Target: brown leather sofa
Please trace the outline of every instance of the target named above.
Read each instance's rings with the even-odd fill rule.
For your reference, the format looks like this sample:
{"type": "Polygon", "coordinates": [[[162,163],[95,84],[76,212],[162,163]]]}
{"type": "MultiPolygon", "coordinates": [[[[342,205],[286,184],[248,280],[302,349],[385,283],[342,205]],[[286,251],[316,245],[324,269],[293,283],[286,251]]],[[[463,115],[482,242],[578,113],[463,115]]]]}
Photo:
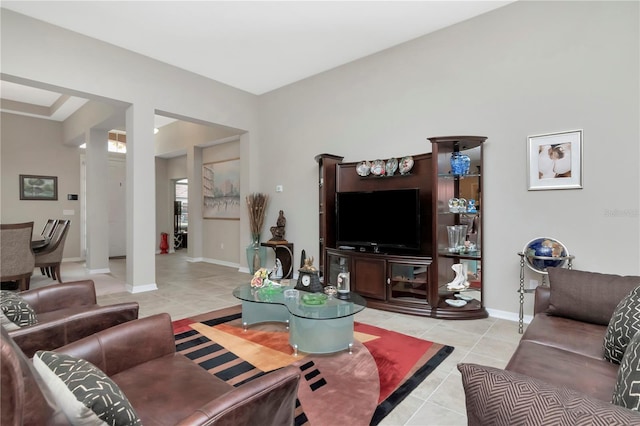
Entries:
{"type": "MultiPolygon", "coordinates": [[[[115,326],[56,350],[90,362],[99,368],[120,387],[145,426],[164,425],[222,425],[226,426],[259,425],[292,425],[300,373],[296,367],[290,366],[271,372],[235,388],[219,379],[182,355],[175,352],[175,342],[170,317],[166,314],[160,314],[115,326]]],[[[41,385],[39,377],[24,355],[2,329],[1,353],[2,357],[1,420],[1,425],[39,425],[68,424],[52,403],[48,403],[48,391],[41,385]]]]}
{"type": "MultiPolygon", "coordinates": [[[[462,371],[467,401],[467,412],[470,425],[484,424],[492,415],[494,420],[503,415],[517,415],[519,405],[527,405],[532,419],[535,395],[529,395],[527,401],[518,387],[528,388],[530,379],[535,382],[534,389],[544,389],[546,401],[541,401],[536,410],[555,397],[565,407],[557,407],[564,415],[568,411],[589,407],[591,417],[586,417],[589,424],[617,424],[608,417],[630,419],[631,424],[640,424],[640,413],[611,404],[620,365],[604,360],[604,340],[608,324],[618,303],[636,287],[640,285],[640,276],[621,276],[555,268],[548,268],[550,287],[537,287],[535,294],[534,317],[522,337],[518,346],[503,373],[494,369],[462,364],[457,367],[462,371]],[[496,401],[503,397],[508,410],[500,413],[496,401]],[[482,383],[482,373],[492,376],[486,383],[482,383]],[[495,404],[495,413],[490,413],[491,400],[495,404]],[[568,389],[571,397],[559,390],[568,389]],[[484,390],[488,392],[479,397],[484,390]]],[[[556,418],[551,424],[572,424],[556,418]]],[[[542,416],[531,424],[541,424],[542,416]]],[[[493,424],[509,424],[492,420],[493,424]]]]}
{"type": "Polygon", "coordinates": [[[27,357],[32,357],[37,350],[52,350],[107,328],[138,318],[139,306],[137,302],[132,302],[101,306],[97,304],[94,281],[86,280],[52,285],[18,293],[36,312],[38,320],[36,324],[9,331],[9,335],[18,345],[27,357]]]}

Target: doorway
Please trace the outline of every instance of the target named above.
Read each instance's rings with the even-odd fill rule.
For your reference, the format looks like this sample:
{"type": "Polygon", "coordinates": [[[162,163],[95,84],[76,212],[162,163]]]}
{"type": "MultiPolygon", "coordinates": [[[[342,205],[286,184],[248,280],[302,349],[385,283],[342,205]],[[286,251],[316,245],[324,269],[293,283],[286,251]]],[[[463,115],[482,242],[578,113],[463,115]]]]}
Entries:
{"type": "Polygon", "coordinates": [[[188,178],[175,180],[174,218],[174,248],[177,249],[187,248],[188,240],[188,178]]]}

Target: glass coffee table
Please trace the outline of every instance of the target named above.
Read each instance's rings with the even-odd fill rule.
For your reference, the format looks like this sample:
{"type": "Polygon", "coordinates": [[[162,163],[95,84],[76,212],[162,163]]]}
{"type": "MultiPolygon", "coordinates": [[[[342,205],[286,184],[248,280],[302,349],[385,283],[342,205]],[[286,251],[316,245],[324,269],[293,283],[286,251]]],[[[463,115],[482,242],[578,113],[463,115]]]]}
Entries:
{"type": "Polygon", "coordinates": [[[287,324],[289,331],[289,342],[297,356],[298,351],[317,354],[330,353],[348,349],[351,354],[353,343],[353,315],[363,310],[366,306],[366,301],[359,295],[352,292],[348,294],[348,298],[339,298],[335,296],[327,296],[321,293],[312,293],[296,290],[286,286],[256,289],[247,284],[238,287],[233,290],[233,295],[242,301],[242,322],[245,329],[251,325],[264,322],[282,322],[287,324]]]}

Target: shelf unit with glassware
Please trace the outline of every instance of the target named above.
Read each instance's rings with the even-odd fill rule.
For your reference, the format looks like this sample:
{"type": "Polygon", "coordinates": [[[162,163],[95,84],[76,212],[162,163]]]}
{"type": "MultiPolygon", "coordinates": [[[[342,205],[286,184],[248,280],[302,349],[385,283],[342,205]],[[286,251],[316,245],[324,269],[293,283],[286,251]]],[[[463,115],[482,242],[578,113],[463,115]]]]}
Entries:
{"type": "Polygon", "coordinates": [[[484,213],[484,206],[482,198],[482,176],[483,164],[482,149],[487,137],[475,136],[449,136],[428,138],[432,145],[433,200],[432,205],[432,217],[433,259],[430,267],[431,281],[429,300],[432,305],[432,316],[439,318],[456,319],[469,319],[484,318],[488,316],[483,301],[483,289],[485,282],[483,273],[482,238],[482,224],[484,213]],[[467,229],[463,240],[451,243],[448,227],[466,225],[467,229]],[[460,155],[469,160],[467,170],[461,173],[457,170],[453,170],[451,158],[460,155]],[[451,200],[475,200],[475,211],[467,212],[468,204],[455,205],[451,200]],[[463,300],[467,302],[464,306],[451,306],[447,300],[463,300]],[[459,269],[462,274],[457,273],[453,268],[459,269]]]}

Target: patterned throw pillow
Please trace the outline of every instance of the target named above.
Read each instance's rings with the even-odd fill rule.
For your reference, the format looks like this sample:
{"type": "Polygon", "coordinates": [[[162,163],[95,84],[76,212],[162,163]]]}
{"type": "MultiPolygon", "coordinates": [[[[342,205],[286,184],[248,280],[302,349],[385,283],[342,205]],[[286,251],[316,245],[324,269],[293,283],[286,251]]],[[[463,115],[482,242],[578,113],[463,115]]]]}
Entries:
{"type": "Polygon", "coordinates": [[[613,395],[612,403],[627,408],[638,411],[640,410],[640,333],[636,333],[632,338],[627,347],[621,362],[613,395]]]}
{"type": "MultiPolygon", "coordinates": [[[[37,323],[37,315],[33,309],[22,297],[15,293],[7,290],[2,290],[0,293],[0,309],[6,318],[16,326],[19,327],[29,326],[37,323]]],[[[6,329],[15,329],[16,327],[9,326],[5,326],[6,329]]],[[[1,322],[5,325],[5,321],[1,322]]]]}
{"type": "Polygon", "coordinates": [[[89,362],[66,355],[49,351],[37,351],[33,358],[33,365],[51,392],[56,403],[72,423],[78,425],[99,425],[126,426],[142,424],[136,413],[126,397],[117,385],[99,369],[89,362]]]}
{"type": "Polygon", "coordinates": [[[640,425],[640,413],[603,401],[564,387],[557,386],[514,372],[473,364],[458,364],[458,368],[462,375],[462,380],[465,394],[468,424],[473,426],[478,425],[508,426],[515,425],[547,425],[560,426],[591,425],[640,425]]]}
{"type": "Polygon", "coordinates": [[[634,289],[625,297],[618,304],[608,325],[604,340],[604,358],[610,362],[617,364],[621,362],[627,346],[632,338],[640,329],[640,286],[634,289]]]}

